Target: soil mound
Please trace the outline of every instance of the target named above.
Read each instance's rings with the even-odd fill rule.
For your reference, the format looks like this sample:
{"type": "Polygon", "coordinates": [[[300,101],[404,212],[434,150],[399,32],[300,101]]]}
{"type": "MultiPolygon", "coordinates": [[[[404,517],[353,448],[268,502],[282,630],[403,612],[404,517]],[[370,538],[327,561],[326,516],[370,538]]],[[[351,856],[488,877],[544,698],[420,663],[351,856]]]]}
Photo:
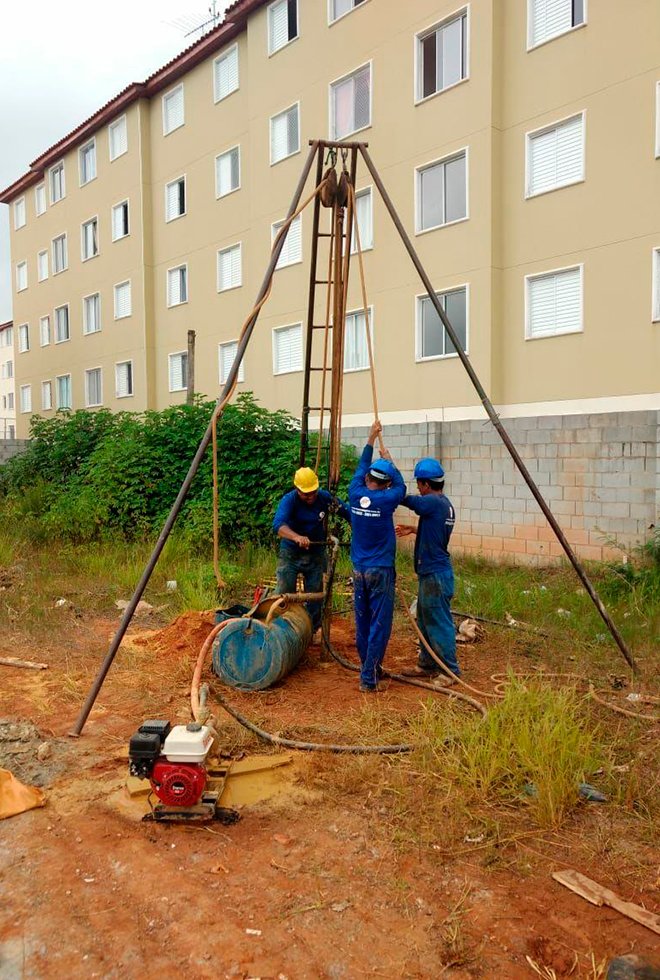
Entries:
{"type": "Polygon", "coordinates": [[[180,658],[198,653],[214,624],[214,611],[189,611],[180,615],[170,624],[162,629],[137,632],[130,635],[124,642],[144,650],[157,654],[180,658]]]}

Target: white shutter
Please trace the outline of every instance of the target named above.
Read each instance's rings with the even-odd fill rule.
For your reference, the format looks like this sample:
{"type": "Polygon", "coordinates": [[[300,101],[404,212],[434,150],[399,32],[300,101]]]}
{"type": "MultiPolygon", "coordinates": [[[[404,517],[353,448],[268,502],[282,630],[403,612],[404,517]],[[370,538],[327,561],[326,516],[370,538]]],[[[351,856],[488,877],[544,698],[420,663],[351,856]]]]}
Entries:
{"type": "Polygon", "coordinates": [[[367,66],[356,73],[354,81],[354,129],[358,130],[370,125],[371,120],[370,89],[371,85],[370,74],[370,66],[367,66]]]}
{"type": "Polygon", "coordinates": [[[15,230],[22,228],[26,223],[26,212],[25,199],[24,197],[15,202],[14,209],[14,226],[15,230]]]}
{"type": "Polygon", "coordinates": [[[241,261],[241,245],[239,244],[218,252],[218,291],[222,291],[241,286],[242,282],[241,261]]]}
{"type": "Polygon", "coordinates": [[[131,315],[131,286],[130,281],[114,286],[115,314],[115,319],[123,318],[131,315]]]}
{"type": "Polygon", "coordinates": [[[275,329],[274,334],[274,370],[276,374],[287,373],[302,370],[302,326],[298,324],[290,327],[275,329]]]}
{"type": "MultiPolygon", "coordinates": [[[[226,382],[237,353],[238,347],[237,341],[224,343],[219,345],[219,371],[220,383],[224,385],[226,382]]],[[[244,361],[242,361],[239,368],[237,381],[244,382],[244,361]]]]}
{"type": "Polygon", "coordinates": [[[652,277],[653,287],[653,321],[660,321],[660,248],[653,249],[653,273],[652,277]]]}
{"type": "Polygon", "coordinates": [[[124,202],[112,207],[112,236],[114,242],[128,234],[128,202],[124,202]]]}
{"type": "Polygon", "coordinates": [[[126,397],[133,394],[132,361],[117,363],[115,367],[116,393],[116,397],[126,397]]]}
{"type": "Polygon", "coordinates": [[[170,221],[175,218],[180,216],[183,212],[181,197],[181,184],[184,179],[180,179],[171,183],[166,186],[166,221],[170,221]]]}
{"type": "Polygon", "coordinates": [[[287,116],[286,112],[276,116],[271,119],[271,162],[275,163],[282,159],[288,155],[288,139],[287,116]]]}
{"type": "Polygon", "coordinates": [[[238,147],[234,147],[233,149],[222,154],[216,158],[216,192],[218,197],[224,196],[233,190],[237,189],[240,183],[240,156],[238,147]]]}
{"type": "Polygon", "coordinates": [[[582,279],[580,267],[528,279],[528,336],[533,337],[579,331],[582,326],[582,279]]]}
{"type": "Polygon", "coordinates": [[[533,195],[583,179],[584,175],[584,117],[579,115],[546,131],[529,136],[529,181],[528,194],[533,195]]]}
{"type": "Polygon", "coordinates": [[[35,205],[37,216],[46,212],[46,194],[45,185],[41,183],[35,190],[35,205]]]}
{"type": "Polygon", "coordinates": [[[167,293],[167,298],[168,306],[174,306],[187,302],[187,266],[182,266],[174,269],[168,270],[167,293]]]}
{"type": "Polygon", "coordinates": [[[28,283],[27,270],[27,262],[22,262],[16,265],[16,285],[17,291],[21,291],[27,288],[28,283]]]}
{"type": "Polygon", "coordinates": [[[219,101],[238,89],[239,85],[239,71],[238,48],[239,47],[235,46],[227,52],[219,57],[214,63],[214,92],[215,102],[219,101]]]}
{"type": "MultiPolygon", "coordinates": [[[[282,250],[276,268],[280,268],[302,261],[302,238],[301,217],[299,214],[291,223],[286,234],[282,250]]],[[[284,222],[279,222],[273,225],[273,241],[284,222]]]]}
{"type": "Polygon", "coordinates": [[[40,317],[40,346],[48,346],[50,343],[50,316],[40,317]]]}
{"type": "Polygon", "coordinates": [[[48,278],[48,254],[47,250],[42,252],[38,253],[38,278],[40,282],[48,278]]]}
{"type": "MultiPolygon", "coordinates": [[[[356,194],[355,201],[355,215],[359,231],[360,243],[362,251],[373,247],[373,223],[372,200],[373,202],[371,187],[356,194]]],[[[357,236],[354,228],[353,228],[351,248],[352,252],[357,252],[357,236]]]]}
{"type": "Polygon", "coordinates": [[[88,334],[96,332],[100,330],[100,297],[98,293],[84,298],[84,332],[88,334]]]}
{"type": "Polygon", "coordinates": [[[170,391],[177,391],[182,390],[186,387],[187,381],[187,373],[186,368],[187,354],[183,353],[178,353],[169,355],[169,385],[170,391]]]}
{"type": "Polygon", "coordinates": [[[183,84],[163,97],[163,111],[164,133],[166,135],[184,124],[184,93],[183,84]]]}
{"type": "Polygon", "coordinates": [[[109,149],[111,161],[124,154],[128,150],[127,135],[127,121],[125,116],[121,118],[109,126],[109,149]]]}
{"type": "Polygon", "coordinates": [[[564,184],[584,178],[583,166],[584,134],[584,117],[580,115],[561,124],[557,129],[557,184],[564,184]]]}
{"type": "Polygon", "coordinates": [[[52,410],[52,385],[50,381],[46,381],[41,383],[41,392],[42,410],[52,410]]]}
{"type": "Polygon", "coordinates": [[[269,53],[273,54],[285,45],[286,45],[289,39],[288,34],[288,0],[281,0],[271,6],[268,11],[269,19],[269,53]]]}
{"type": "Polygon", "coordinates": [[[31,385],[25,385],[20,387],[20,398],[21,412],[25,413],[32,411],[31,400],[31,385]]]}
{"type": "Polygon", "coordinates": [[[86,391],[86,402],[87,406],[96,406],[102,404],[102,393],[101,368],[89,370],[85,372],[86,391]]]}
{"type": "Polygon", "coordinates": [[[531,47],[571,29],[572,24],[572,0],[531,0],[530,13],[532,20],[530,35],[531,47]]]}

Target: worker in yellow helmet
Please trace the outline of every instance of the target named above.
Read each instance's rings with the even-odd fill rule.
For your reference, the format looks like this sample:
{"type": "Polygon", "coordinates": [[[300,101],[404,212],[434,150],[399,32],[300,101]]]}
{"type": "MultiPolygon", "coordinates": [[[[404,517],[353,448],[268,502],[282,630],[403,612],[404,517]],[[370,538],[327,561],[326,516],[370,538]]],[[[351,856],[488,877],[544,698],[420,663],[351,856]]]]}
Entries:
{"type": "MultiPolygon", "coordinates": [[[[335,499],[327,490],[320,489],[317,474],[310,467],[301,467],[294,475],[294,488],[282,497],[277,508],[272,525],[280,540],[279,558],[276,572],[278,593],[295,593],[298,573],[303,576],[305,592],[321,592],[323,588],[323,575],[326,568],[326,518],[335,499]]],[[[314,632],[321,626],[321,601],[314,601],[307,604],[314,632]]],[[[350,523],[350,515],[345,503],[338,501],[338,513],[350,523]]]]}

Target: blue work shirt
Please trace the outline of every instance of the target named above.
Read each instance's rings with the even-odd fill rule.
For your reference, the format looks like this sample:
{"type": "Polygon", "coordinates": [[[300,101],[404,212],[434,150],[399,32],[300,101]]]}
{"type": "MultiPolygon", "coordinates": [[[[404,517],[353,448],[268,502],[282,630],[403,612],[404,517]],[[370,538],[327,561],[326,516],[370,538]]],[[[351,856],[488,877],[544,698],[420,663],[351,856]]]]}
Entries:
{"type": "Polygon", "coordinates": [[[419,515],[414,551],[414,568],[418,575],[440,572],[452,566],[448,548],[449,541],[455,522],[455,512],[450,500],[443,494],[431,493],[426,495],[407,495],[401,504],[419,515]]]}
{"type": "Polygon", "coordinates": [[[395,562],[396,540],[392,515],[403,499],[406,493],[406,487],[400,472],[396,470],[390,488],[372,490],[367,488],[365,478],[371,466],[373,458],[373,446],[367,444],[364,449],[348,491],[352,530],[351,557],[354,568],[360,571],[375,567],[393,567],[395,562]]]}
{"type": "MultiPolygon", "coordinates": [[[[308,537],[312,542],[322,542],[326,541],[325,519],[329,512],[334,497],[327,491],[320,488],[313,502],[307,503],[300,497],[297,490],[293,489],[281,498],[272,523],[273,530],[277,532],[282,525],[286,525],[297,534],[308,537]]],[[[286,539],[281,539],[280,549],[287,552],[292,551],[297,554],[318,553],[320,548],[303,549],[294,542],[286,539]]],[[[339,514],[345,519],[351,521],[347,506],[339,499],[339,514]]]]}

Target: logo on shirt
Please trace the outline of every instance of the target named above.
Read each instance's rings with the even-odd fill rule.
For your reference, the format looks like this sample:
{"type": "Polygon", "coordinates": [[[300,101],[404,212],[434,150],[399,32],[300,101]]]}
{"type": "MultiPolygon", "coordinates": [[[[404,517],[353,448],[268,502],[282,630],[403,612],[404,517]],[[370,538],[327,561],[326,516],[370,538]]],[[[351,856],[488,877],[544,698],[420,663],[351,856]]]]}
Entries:
{"type": "Polygon", "coordinates": [[[359,502],[361,508],[365,509],[369,508],[371,504],[371,499],[366,495],[361,497],[359,502]]]}
{"type": "Polygon", "coordinates": [[[320,511],[318,517],[319,515],[319,520],[323,520],[325,517],[326,516],[324,511],[320,511]]]}

